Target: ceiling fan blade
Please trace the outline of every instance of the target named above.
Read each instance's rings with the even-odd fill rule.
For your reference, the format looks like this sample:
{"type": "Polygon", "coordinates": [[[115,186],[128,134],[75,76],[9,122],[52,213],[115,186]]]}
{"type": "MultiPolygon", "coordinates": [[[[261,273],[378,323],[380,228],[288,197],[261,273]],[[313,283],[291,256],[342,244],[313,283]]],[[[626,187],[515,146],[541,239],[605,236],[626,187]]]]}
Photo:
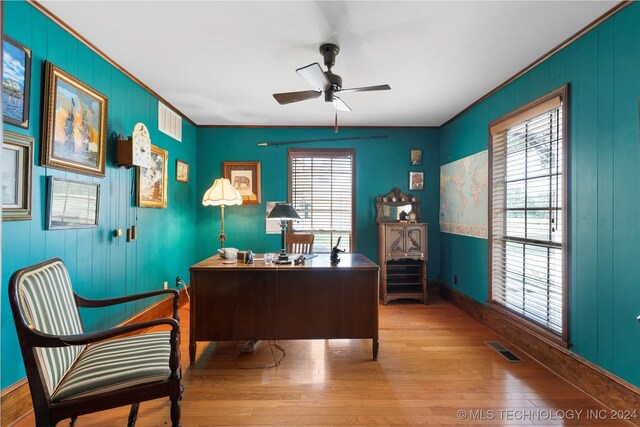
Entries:
{"type": "Polygon", "coordinates": [[[351,108],[346,105],[342,99],[336,96],[334,96],[332,102],[335,109],[341,111],[352,111],[351,108]]]}
{"type": "Polygon", "coordinates": [[[322,91],[313,91],[309,91],[289,92],[285,93],[281,93],[273,94],[273,96],[279,104],[283,105],[296,102],[317,98],[321,95],[322,91]]]}
{"type": "Polygon", "coordinates": [[[371,86],[355,88],[344,89],[340,90],[341,93],[350,92],[355,92],[372,91],[389,90],[391,89],[389,85],[388,84],[384,84],[384,85],[371,86]]]}
{"type": "Polygon", "coordinates": [[[307,66],[297,69],[296,72],[309,82],[313,88],[320,91],[327,90],[331,85],[320,65],[316,62],[307,66]]]}

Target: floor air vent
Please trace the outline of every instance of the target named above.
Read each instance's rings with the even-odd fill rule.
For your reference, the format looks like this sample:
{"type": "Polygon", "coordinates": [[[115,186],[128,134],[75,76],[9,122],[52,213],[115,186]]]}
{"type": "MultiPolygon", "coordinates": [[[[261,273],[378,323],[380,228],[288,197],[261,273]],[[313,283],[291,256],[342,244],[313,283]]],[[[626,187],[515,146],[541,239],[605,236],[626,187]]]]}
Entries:
{"type": "Polygon", "coordinates": [[[497,352],[510,362],[524,362],[520,358],[497,341],[485,341],[485,344],[497,352]]]}

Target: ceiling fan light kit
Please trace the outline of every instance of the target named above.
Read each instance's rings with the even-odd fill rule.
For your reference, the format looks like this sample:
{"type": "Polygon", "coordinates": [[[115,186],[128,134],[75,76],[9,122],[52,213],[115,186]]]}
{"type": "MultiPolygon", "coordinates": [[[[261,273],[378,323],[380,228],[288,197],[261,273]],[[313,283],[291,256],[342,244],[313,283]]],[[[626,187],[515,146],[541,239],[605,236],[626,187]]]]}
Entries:
{"type": "MultiPolygon", "coordinates": [[[[390,90],[389,84],[346,89],[342,89],[342,77],[332,72],[332,69],[335,64],[335,59],[340,50],[338,45],[331,43],[326,43],[321,45],[319,50],[323,57],[327,71],[323,71],[320,65],[316,62],[296,70],[296,72],[306,80],[315,90],[291,92],[273,94],[276,101],[282,105],[318,98],[324,92],[325,102],[332,103],[336,111],[351,111],[351,108],[340,98],[336,94],[343,92],[356,92],[390,90]]],[[[337,114],[336,116],[336,133],[337,131],[337,114]]]]}

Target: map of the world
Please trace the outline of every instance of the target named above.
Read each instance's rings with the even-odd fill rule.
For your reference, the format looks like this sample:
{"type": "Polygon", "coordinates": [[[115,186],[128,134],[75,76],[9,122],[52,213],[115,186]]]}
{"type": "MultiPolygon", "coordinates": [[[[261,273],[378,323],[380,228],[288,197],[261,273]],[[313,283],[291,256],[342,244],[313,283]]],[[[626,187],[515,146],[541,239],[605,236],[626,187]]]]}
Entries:
{"type": "Polygon", "coordinates": [[[485,150],[454,162],[442,165],[440,175],[440,231],[449,233],[482,238],[488,238],[488,151],[485,150]]]}

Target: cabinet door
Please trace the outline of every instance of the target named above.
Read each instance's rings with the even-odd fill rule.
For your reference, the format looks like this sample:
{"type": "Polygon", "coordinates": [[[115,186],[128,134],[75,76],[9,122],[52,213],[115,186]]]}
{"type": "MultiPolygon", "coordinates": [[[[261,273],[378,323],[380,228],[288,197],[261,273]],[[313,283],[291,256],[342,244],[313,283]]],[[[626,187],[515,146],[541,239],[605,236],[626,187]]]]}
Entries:
{"type": "Polygon", "coordinates": [[[424,226],[420,225],[413,226],[407,226],[405,229],[405,251],[408,257],[415,257],[424,258],[426,253],[425,243],[424,226]]]}
{"type": "Polygon", "coordinates": [[[387,225],[385,228],[385,238],[386,246],[385,251],[387,258],[404,257],[406,252],[405,241],[405,234],[403,226],[387,225]]]}

